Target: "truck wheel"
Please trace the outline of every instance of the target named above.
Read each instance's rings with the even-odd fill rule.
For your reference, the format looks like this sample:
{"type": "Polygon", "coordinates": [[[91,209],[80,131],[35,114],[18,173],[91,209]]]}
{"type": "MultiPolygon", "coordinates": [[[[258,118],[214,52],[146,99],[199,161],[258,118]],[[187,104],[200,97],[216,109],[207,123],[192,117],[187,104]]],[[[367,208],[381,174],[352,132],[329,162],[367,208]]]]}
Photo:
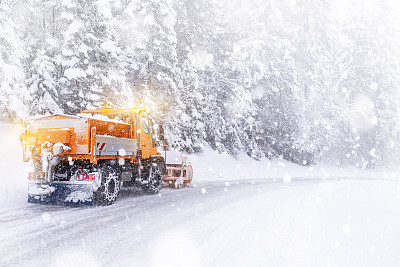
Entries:
{"type": "Polygon", "coordinates": [[[100,205],[110,205],[114,203],[118,195],[118,194],[120,187],[120,183],[118,174],[112,167],[108,166],[101,168],[101,172],[102,180],[101,185],[95,193],[94,191],[94,200],[95,204],[100,205]]]}
{"type": "Polygon", "coordinates": [[[159,162],[153,162],[155,163],[151,163],[148,169],[148,170],[149,171],[144,173],[145,177],[146,178],[142,180],[147,183],[143,184],[142,183],[142,188],[145,193],[148,194],[157,194],[161,190],[162,184],[162,173],[161,168],[159,162]]]}

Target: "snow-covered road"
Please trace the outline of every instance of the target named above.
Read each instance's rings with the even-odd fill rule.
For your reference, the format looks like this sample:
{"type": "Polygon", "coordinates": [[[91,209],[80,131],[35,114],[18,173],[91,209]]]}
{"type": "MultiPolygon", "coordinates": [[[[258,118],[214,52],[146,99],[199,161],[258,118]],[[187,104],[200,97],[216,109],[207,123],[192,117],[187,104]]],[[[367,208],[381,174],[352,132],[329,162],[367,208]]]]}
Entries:
{"type": "Polygon", "coordinates": [[[77,207],[43,206],[19,202],[14,205],[0,205],[0,266],[212,266],[400,266],[400,185],[398,181],[372,180],[321,181],[321,179],[293,180],[288,183],[271,179],[253,181],[215,182],[201,182],[190,188],[176,189],[163,188],[160,195],[150,196],[144,195],[139,192],[124,192],[114,205],[105,207],[77,207]]]}

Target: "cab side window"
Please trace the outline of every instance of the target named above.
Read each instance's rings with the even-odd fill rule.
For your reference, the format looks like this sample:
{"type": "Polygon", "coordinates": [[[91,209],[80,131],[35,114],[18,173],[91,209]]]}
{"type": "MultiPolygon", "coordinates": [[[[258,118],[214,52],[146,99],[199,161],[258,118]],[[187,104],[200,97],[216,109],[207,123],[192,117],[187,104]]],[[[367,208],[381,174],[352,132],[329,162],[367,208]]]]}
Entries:
{"type": "Polygon", "coordinates": [[[140,134],[140,124],[139,126],[140,119],[139,115],[136,115],[135,118],[135,124],[136,134],[140,134]]]}
{"type": "Polygon", "coordinates": [[[143,133],[148,134],[150,134],[149,121],[146,117],[142,117],[143,133]]]}

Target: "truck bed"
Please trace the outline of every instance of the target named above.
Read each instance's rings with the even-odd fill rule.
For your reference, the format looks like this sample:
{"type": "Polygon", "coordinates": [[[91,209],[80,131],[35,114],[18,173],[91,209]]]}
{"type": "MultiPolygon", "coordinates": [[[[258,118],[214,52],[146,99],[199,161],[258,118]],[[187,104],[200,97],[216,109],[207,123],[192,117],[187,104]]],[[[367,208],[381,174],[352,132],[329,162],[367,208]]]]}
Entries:
{"type": "MultiPolygon", "coordinates": [[[[28,146],[40,148],[41,145],[47,142],[54,144],[60,142],[71,148],[68,154],[73,158],[89,158],[91,161],[101,159],[103,156],[109,158],[110,156],[117,157],[131,158],[137,154],[137,139],[133,138],[132,126],[121,121],[111,120],[102,117],[90,116],[88,114],[76,115],[78,116],[55,114],[57,115],[44,116],[32,119],[30,128],[26,133],[28,146]]],[[[38,148],[35,153],[39,154],[38,148]]]]}

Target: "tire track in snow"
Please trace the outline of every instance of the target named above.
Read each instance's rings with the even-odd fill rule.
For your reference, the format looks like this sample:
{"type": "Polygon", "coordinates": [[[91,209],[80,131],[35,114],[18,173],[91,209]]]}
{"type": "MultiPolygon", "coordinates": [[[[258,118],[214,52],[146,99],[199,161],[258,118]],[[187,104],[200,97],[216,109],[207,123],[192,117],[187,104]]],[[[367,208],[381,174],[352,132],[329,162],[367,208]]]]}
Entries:
{"type": "MultiPolygon", "coordinates": [[[[7,240],[1,239],[0,251],[6,251],[0,262],[6,263],[17,262],[23,263],[25,258],[35,259],[39,251],[57,251],[74,245],[81,246],[84,242],[98,251],[103,251],[112,248],[114,243],[122,243],[139,247],[149,239],[154,239],[166,229],[179,226],[179,224],[197,220],[200,215],[216,211],[222,207],[254,196],[257,192],[257,187],[273,185],[271,189],[276,190],[309,183],[314,181],[296,183],[285,185],[269,181],[247,182],[232,182],[228,191],[224,193],[225,183],[198,183],[197,188],[186,188],[178,190],[170,189],[161,190],[161,196],[125,196],[118,200],[114,205],[106,207],[78,208],[28,205],[25,209],[29,212],[20,217],[10,216],[15,221],[20,221],[17,227],[8,228],[9,234],[7,240]],[[202,204],[204,204],[197,217],[193,213],[193,209],[202,204]],[[48,224],[43,224],[42,212],[48,214],[48,224]],[[200,187],[206,188],[208,194],[201,194],[200,187]],[[142,225],[142,229],[137,232],[136,225],[142,225]],[[181,211],[177,217],[176,209],[180,207],[181,211]],[[161,220],[165,224],[161,227],[157,227],[161,220]],[[170,203],[178,203],[173,208],[170,203]],[[127,226],[120,227],[121,223],[127,226]],[[32,228],[33,223],[37,228],[32,228]],[[131,240],[134,235],[135,239],[131,240]]],[[[111,255],[104,258],[104,262],[110,262],[115,257],[111,255]]],[[[37,264],[43,263],[39,257],[37,264]]],[[[138,254],[146,252],[138,250],[138,254]]]]}

